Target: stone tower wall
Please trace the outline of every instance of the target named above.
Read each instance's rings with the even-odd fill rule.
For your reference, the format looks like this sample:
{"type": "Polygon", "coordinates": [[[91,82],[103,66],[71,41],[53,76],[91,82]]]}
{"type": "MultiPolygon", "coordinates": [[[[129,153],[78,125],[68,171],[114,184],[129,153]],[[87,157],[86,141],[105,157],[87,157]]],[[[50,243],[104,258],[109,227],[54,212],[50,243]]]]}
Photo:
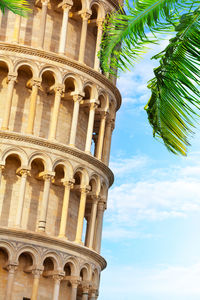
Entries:
{"type": "Polygon", "coordinates": [[[97,54],[99,50],[102,33],[102,24],[107,14],[117,7],[117,1],[63,0],[30,0],[33,12],[27,19],[17,16],[10,12],[0,16],[0,184],[0,299],[11,300],[33,299],[50,300],[95,300],[98,296],[100,273],[106,266],[105,260],[100,255],[103,215],[107,205],[108,188],[113,184],[113,174],[108,167],[112,133],[114,127],[115,115],[121,104],[120,94],[111,79],[102,74],[97,54]]]}

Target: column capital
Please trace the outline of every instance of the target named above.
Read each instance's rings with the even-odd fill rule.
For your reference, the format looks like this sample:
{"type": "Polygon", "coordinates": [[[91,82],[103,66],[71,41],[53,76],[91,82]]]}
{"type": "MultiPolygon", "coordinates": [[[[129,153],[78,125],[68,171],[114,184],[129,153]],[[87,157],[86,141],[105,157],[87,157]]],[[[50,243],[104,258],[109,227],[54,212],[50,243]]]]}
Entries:
{"type": "Polygon", "coordinates": [[[64,178],[62,179],[61,180],[61,181],[65,187],[70,188],[68,189],[72,189],[75,182],[75,180],[73,179],[68,179],[64,178]]]}
{"type": "Polygon", "coordinates": [[[98,203],[98,210],[104,212],[106,208],[106,202],[101,199],[98,203]]]}
{"type": "Polygon", "coordinates": [[[69,280],[73,288],[77,288],[80,283],[81,282],[79,277],[70,279],[69,280]]]}
{"type": "Polygon", "coordinates": [[[85,194],[90,193],[88,192],[92,189],[91,188],[88,184],[87,186],[81,186],[80,189],[81,194],[85,194]]]}
{"type": "Polygon", "coordinates": [[[55,93],[57,93],[57,92],[61,95],[59,96],[63,96],[64,91],[65,89],[65,85],[63,84],[57,84],[54,88],[55,93]]]}
{"type": "Polygon", "coordinates": [[[35,86],[39,88],[41,85],[42,79],[40,78],[35,78],[37,77],[33,78],[35,77],[32,78],[28,81],[26,85],[28,88],[33,88],[31,87],[35,86]]]}
{"type": "Polygon", "coordinates": [[[102,29],[101,30],[103,29],[103,25],[104,19],[100,18],[102,19],[98,19],[96,22],[98,29],[102,29]]]}
{"type": "Polygon", "coordinates": [[[81,102],[82,99],[84,95],[82,93],[80,94],[74,94],[72,95],[74,103],[75,102],[81,102]]]}
{"type": "Polygon", "coordinates": [[[91,284],[89,282],[85,281],[84,281],[80,284],[82,285],[83,293],[88,294],[91,287],[91,284]]]}
{"type": "Polygon", "coordinates": [[[91,10],[88,10],[80,12],[81,17],[83,21],[88,21],[92,14],[92,11],[91,10]]]}
{"type": "Polygon", "coordinates": [[[107,126],[111,127],[112,132],[113,131],[115,127],[115,119],[111,118],[108,118],[107,121],[107,126]]]}
{"type": "Polygon", "coordinates": [[[52,181],[53,177],[54,179],[55,173],[56,172],[52,172],[48,171],[50,172],[44,171],[42,172],[40,172],[38,177],[43,179],[45,181],[52,181]]]}
{"type": "Polygon", "coordinates": [[[98,99],[93,99],[95,100],[91,100],[90,105],[90,110],[95,110],[98,106],[100,103],[98,99]]]}
{"type": "Polygon", "coordinates": [[[5,165],[1,164],[0,165],[0,171],[3,171],[5,169],[5,165]]]}
{"type": "Polygon", "coordinates": [[[34,278],[40,278],[41,274],[42,276],[43,270],[41,269],[34,269],[33,268],[32,273],[34,276],[34,278]]]}
{"type": "Polygon", "coordinates": [[[97,295],[98,291],[99,290],[95,288],[91,288],[89,292],[89,296],[91,297],[95,297],[97,295]]]}
{"type": "Polygon", "coordinates": [[[16,263],[9,263],[5,268],[8,272],[14,274],[18,267],[18,264],[16,263]]]}
{"type": "Polygon", "coordinates": [[[10,82],[16,82],[17,78],[17,74],[15,73],[9,73],[7,78],[7,82],[8,82],[12,81],[10,82]]]}
{"type": "Polygon", "coordinates": [[[63,0],[62,2],[58,4],[58,7],[62,7],[63,10],[70,9],[71,9],[71,8],[73,5],[73,1],[71,0],[63,0]]]}
{"type": "Polygon", "coordinates": [[[51,277],[56,281],[60,281],[63,280],[64,276],[64,273],[60,274],[62,273],[57,273],[59,274],[55,274],[51,277]]]}
{"type": "Polygon", "coordinates": [[[16,174],[20,176],[25,177],[29,175],[30,175],[30,168],[21,167],[16,170],[16,174]]]}
{"type": "Polygon", "coordinates": [[[101,111],[100,114],[100,118],[102,119],[106,119],[109,115],[108,111],[101,111]]]}

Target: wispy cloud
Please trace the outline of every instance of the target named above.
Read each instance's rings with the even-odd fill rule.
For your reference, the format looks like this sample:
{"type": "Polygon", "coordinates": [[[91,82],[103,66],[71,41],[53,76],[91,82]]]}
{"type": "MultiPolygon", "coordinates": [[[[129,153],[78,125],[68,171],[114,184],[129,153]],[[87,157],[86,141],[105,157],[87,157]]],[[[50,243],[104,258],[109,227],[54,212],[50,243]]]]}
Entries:
{"type": "MultiPolygon", "coordinates": [[[[157,266],[153,268],[146,269],[134,267],[133,265],[126,266],[118,265],[120,266],[110,267],[103,277],[104,292],[110,295],[110,300],[118,299],[127,300],[131,300],[134,298],[157,300],[162,299],[162,300],[193,299],[199,299],[200,295],[200,263],[188,266],[175,266],[171,265],[167,266],[157,266]]],[[[102,300],[108,300],[103,298],[102,298],[102,300]]]]}
{"type": "Polygon", "coordinates": [[[150,159],[145,156],[134,156],[134,157],[123,159],[118,158],[117,160],[112,160],[110,164],[110,166],[116,177],[117,176],[123,176],[124,178],[124,174],[126,176],[131,173],[132,173],[139,168],[140,169],[148,164],[148,162],[150,159]]]}
{"type": "Polygon", "coordinates": [[[145,236],[145,233],[140,233],[140,225],[142,221],[155,222],[159,222],[167,219],[184,218],[188,216],[192,213],[196,213],[200,211],[200,203],[199,182],[197,174],[200,174],[200,164],[198,165],[191,159],[185,162],[183,166],[170,165],[166,168],[159,168],[155,166],[152,168],[153,162],[145,156],[138,156],[128,159],[118,159],[111,163],[111,165],[119,182],[117,185],[112,188],[109,194],[108,209],[104,238],[115,239],[137,238],[141,235],[145,236]],[[145,176],[140,176],[140,180],[136,175],[137,172],[145,173],[145,176]],[[124,183],[120,183],[120,177],[121,178],[124,183]]]}

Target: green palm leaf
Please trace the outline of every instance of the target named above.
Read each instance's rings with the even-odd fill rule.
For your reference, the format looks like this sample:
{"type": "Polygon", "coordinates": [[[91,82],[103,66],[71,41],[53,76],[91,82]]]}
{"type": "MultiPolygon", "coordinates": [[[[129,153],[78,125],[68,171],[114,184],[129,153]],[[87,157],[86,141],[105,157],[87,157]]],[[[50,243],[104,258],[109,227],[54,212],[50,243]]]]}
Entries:
{"type": "Polygon", "coordinates": [[[4,14],[5,10],[6,9],[11,10],[13,13],[18,14],[24,16],[26,16],[29,11],[30,13],[31,9],[30,10],[29,5],[28,1],[24,0],[0,0],[0,9],[4,14]]]}
{"type": "Polygon", "coordinates": [[[178,21],[180,12],[184,9],[188,9],[193,6],[197,5],[200,1],[194,0],[133,0],[133,7],[130,6],[128,0],[126,0],[126,8],[128,12],[127,16],[124,12],[122,8],[118,11],[111,14],[104,26],[104,33],[101,45],[101,50],[100,54],[101,66],[104,72],[109,72],[115,75],[117,69],[125,70],[137,60],[139,55],[144,52],[148,43],[156,42],[157,40],[154,33],[163,32],[171,32],[178,21]],[[121,48],[117,47],[121,42],[121,48]]]}
{"type": "Polygon", "coordinates": [[[177,33],[175,38],[170,40],[170,43],[164,51],[153,58],[160,59],[160,66],[154,69],[155,78],[150,81],[148,87],[151,89],[152,93],[150,100],[145,108],[147,111],[149,121],[153,128],[154,135],[162,138],[167,148],[173,153],[178,154],[186,155],[187,147],[189,144],[188,138],[192,133],[192,129],[195,123],[197,112],[200,108],[200,92],[198,88],[200,84],[200,11],[200,6],[198,10],[185,14],[181,17],[179,25],[175,29],[177,33]]]}

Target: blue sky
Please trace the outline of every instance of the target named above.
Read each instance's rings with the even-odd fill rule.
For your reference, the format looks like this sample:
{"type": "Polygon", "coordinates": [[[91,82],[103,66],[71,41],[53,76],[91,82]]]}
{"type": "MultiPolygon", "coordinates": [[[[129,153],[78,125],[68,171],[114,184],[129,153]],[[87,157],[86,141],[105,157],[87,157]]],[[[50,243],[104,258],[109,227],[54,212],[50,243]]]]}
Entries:
{"type": "Polygon", "coordinates": [[[102,253],[108,263],[108,267],[102,274],[99,300],[195,300],[200,299],[200,236],[199,232],[200,226],[200,133],[198,128],[195,136],[191,141],[192,145],[186,158],[175,156],[167,151],[163,145],[152,137],[152,129],[148,123],[146,113],[143,108],[149,98],[150,93],[146,87],[147,81],[153,77],[152,70],[156,63],[149,58],[154,54],[158,52],[166,45],[167,41],[163,41],[151,51],[129,72],[121,75],[118,81],[118,86],[122,94],[123,102],[121,109],[117,112],[116,126],[113,134],[110,165],[115,174],[115,182],[109,193],[108,208],[105,213],[103,234],[102,253]]]}

